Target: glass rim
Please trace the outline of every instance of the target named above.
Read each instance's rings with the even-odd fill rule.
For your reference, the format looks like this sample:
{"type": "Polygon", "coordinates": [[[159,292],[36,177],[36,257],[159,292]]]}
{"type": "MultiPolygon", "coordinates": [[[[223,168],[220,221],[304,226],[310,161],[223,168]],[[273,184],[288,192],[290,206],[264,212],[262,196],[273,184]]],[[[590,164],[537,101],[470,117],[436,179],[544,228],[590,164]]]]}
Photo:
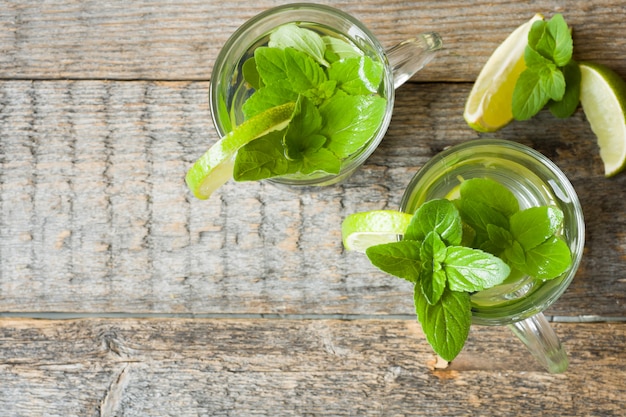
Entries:
{"type": "MultiPolygon", "coordinates": [[[[476,154],[481,153],[480,148],[498,147],[534,160],[539,163],[539,170],[547,170],[558,182],[559,186],[565,193],[569,201],[564,203],[571,207],[573,215],[570,223],[576,235],[572,243],[568,242],[572,252],[572,263],[566,272],[560,277],[547,281],[529,294],[508,303],[503,303],[496,306],[483,307],[472,305],[472,319],[474,324],[495,325],[510,324],[530,317],[543,311],[553,304],[566,290],[575,276],[580,264],[584,248],[585,236],[585,224],[581,205],[574,187],[560,168],[550,159],[538,151],[523,144],[509,140],[501,139],[473,139],[450,147],[436,155],[423,165],[410,181],[402,197],[400,204],[400,211],[406,211],[411,199],[413,192],[425,176],[433,170],[446,165],[445,161],[459,153],[470,149],[476,154]]],[[[545,177],[532,170],[536,174],[545,182],[545,177]]]]}
{"type": "MultiPolygon", "coordinates": [[[[366,41],[384,66],[384,92],[387,103],[384,117],[375,133],[365,145],[355,153],[342,161],[341,171],[337,174],[327,174],[319,172],[300,177],[294,175],[271,178],[265,181],[284,185],[307,186],[328,185],[339,182],[351,175],[376,149],[384,137],[391,121],[395,98],[395,94],[393,73],[388,63],[385,50],[376,37],[362,22],[353,16],[337,8],[327,5],[312,3],[289,3],[265,10],[246,21],[233,32],[221,49],[215,61],[209,85],[209,101],[212,120],[219,137],[223,137],[227,134],[219,120],[219,92],[215,84],[220,82],[221,76],[231,61],[234,54],[239,55],[236,47],[242,38],[247,40],[244,50],[264,36],[273,28],[279,25],[294,22],[306,22],[315,23],[333,28],[329,22],[323,19],[324,16],[332,15],[358,29],[358,34],[341,33],[351,39],[359,35],[366,41]]],[[[242,54],[234,58],[238,61],[242,54]]]]}

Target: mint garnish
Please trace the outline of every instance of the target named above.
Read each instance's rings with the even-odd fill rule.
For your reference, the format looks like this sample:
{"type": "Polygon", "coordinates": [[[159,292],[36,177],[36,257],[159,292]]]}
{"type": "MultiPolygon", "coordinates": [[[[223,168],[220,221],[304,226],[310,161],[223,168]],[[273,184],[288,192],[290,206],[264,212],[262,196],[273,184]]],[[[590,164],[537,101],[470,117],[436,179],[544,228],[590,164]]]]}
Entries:
{"type": "Polygon", "coordinates": [[[233,175],[235,180],[256,180],[297,173],[305,175],[318,171],[334,174],[339,173],[342,161],[363,148],[380,126],[385,114],[386,100],[378,94],[384,71],[383,64],[375,61],[347,42],[337,38],[322,36],[312,30],[288,23],[272,32],[267,46],[255,48],[254,55],[243,64],[242,71],[245,81],[255,90],[241,107],[246,120],[269,109],[287,103],[297,103],[289,125],[285,129],[254,140],[239,150],[236,157],[233,175]]]}
{"type": "Polygon", "coordinates": [[[531,118],[547,105],[555,116],[563,118],[569,117],[576,109],[579,103],[580,83],[580,71],[577,63],[572,59],[573,51],[573,42],[570,30],[561,14],[556,14],[549,21],[539,20],[534,22],[528,36],[528,43],[525,50],[524,59],[527,67],[520,75],[514,88],[512,104],[513,117],[518,120],[526,120],[531,118]]]}
{"type": "Polygon", "coordinates": [[[460,246],[462,231],[461,217],[453,203],[447,200],[439,199],[427,202],[417,210],[408,228],[402,241],[373,246],[366,250],[366,254],[373,264],[382,270],[405,279],[414,283],[414,296],[417,315],[429,342],[436,352],[443,358],[450,361],[460,352],[468,335],[471,319],[469,293],[482,290],[505,281],[511,269],[501,260],[493,255],[477,249],[460,246]]]}
{"type": "Polygon", "coordinates": [[[426,202],[415,213],[401,241],[372,246],[365,251],[373,265],[385,272],[412,282],[414,286],[414,300],[417,317],[431,346],[444,360],[452,361],[465,345],[471,323],[471,294],[499,285],[510,276],[528,275],[539,280],[555,279],[568,269],[571,263],[571,254],[568,246],[561,236],[563,212],[555,207],[543,206],[520,210],[518,201],[510,190],[496,181],[483,178],[475,178],[461,182],[460,198],[453,201],[437,199],[426,202]]]}

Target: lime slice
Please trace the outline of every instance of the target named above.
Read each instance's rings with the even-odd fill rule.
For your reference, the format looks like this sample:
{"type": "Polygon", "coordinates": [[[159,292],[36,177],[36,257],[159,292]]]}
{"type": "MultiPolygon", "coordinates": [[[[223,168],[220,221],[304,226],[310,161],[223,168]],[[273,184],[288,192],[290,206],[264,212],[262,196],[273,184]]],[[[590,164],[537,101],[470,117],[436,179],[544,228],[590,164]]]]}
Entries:
{"type": "Polygon", "coordinates": [[[380,244],[398,241],[399,235],[403,235],[413,216],[410,214],[392,210],[374,210],[374,211],[355,213],[350,215],[345,218],[342,224],[342,235],[344,247],[350,251],[364,252],[368,247],[380,244]]]}
{"type": "Polygon", "coordinates": [[[464,112],[464,117],[469,126],[478,131],[485,132],[493,132],[505,126],[513,119],[512,110],[512,98],[515,85],[520,74],[525,70],[524,53],[528,40],[528,34],[534,22],[543,19],[542,14],[537,14],[531,19],[517,28],[497,47],[480,72],[467,99],[464,112]]]}
{"type": "Polygon", "coordinates": [[[207,199],[217,189],[231,178],[233,173],[234,159],[238,150],[251,141],[273,131],[283,129],[289,123],[295,108],[295,103],[287,103],[269,109],[245,121],[224,137],[211,146],[205,154],[192,165],[186,176],[186,182],[189,188],[198,199],[207,199]]]}
{"type": "Polygon", "coordinates": [[[612,176],[623,170],[626,164],[626,82],[610,69],[602,65],[586,63],[581,63],[581,86],[580,99],[583,110],[591,127],[597,138],[601,158],[604,164],[606,178],[612,176]]]}

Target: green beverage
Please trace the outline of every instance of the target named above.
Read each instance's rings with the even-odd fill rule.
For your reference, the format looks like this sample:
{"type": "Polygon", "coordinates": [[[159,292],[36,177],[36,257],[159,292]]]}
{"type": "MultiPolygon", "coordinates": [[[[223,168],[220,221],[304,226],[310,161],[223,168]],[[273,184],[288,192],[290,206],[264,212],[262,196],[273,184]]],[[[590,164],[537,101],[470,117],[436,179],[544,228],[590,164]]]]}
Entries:
{"type": "Polygon", "coordinates": [[[453,147],[434,157],[417,172],[405,191],[399,211],[383,210],[350,214],[342,224],[343,245],[349,250],[365,252],[371,263],[383,271],[412,283],[416,315],[431,346],[445,360],[452,361],[462,349],[472,324],[509,326],[540,363],[551,372],[563,372],[568,366],[567,357],[557,337],[542,312],[559,298],[572,280],[581,260],[584,244],[584,221],[580,204],[572,185],[555,164],[539,153],[523,145],[503,140],[473,140],[453,147]]]}
{"type": "Polygon", "coordinates": [[[515,272],[500,285],[472,294],[472,321],[478,324],[509,324],[531,316],[543,310],[561,295],[573,277],[580,261],[584,244],[584,227],[580,205],[571,184],[554,164],[542,155],[524,146],[511,142],[482,140],[469,142],[437,156],[422,168],[407,188],[401,204],[402,211],[411,213],[427,201],[438,198],[456,199],[458,195],[461,182],[476,178],[485,178],[493,180],[506,187],[515,197],[521,210],[542,206],[553,207],[563,211],[563,222],[557,234],[566,242],[572,254],[572,260],[567,270],[555,278],[547,280],[515,272]]]}
{"type": "Polygon", "coordinates": [[[394,74],[388,65],[384,50],[362,24],[350,16],[333,8],[317,5],[290,5],[268,10],[242,26],[223,47],[214,67],[210,93],[214,122],[220,136],[225,136],[250,119],[280,105],[295,103],[295,110],[287,125],[249,141],[237,151],[233,173],[234,180],[245,181],[268,179],[291,185],[325,185],[338,182],[352,173],[378,145],[390,121],[394,95],[394,74]]]}
{"type": "Polygon", "coordinates": [[[297,186],[323,186],[338,183],[349,177],[375,150],[385,134],[392,115],[395,90],[432,59],[436,51],[442,48],[441,38],[434,32],[422,34],[384,50],[374,35],[357,19],[335,8],[316,4],[288,4],[267,10],[246,22],[229,38],[216,59],[210,83],[210,102],[214,125],[220,138],[193,165],[186,175],[187,185],[197,198],[205,199],[231,178],[237,181],[269,180],[281,184],[297,186]]]}

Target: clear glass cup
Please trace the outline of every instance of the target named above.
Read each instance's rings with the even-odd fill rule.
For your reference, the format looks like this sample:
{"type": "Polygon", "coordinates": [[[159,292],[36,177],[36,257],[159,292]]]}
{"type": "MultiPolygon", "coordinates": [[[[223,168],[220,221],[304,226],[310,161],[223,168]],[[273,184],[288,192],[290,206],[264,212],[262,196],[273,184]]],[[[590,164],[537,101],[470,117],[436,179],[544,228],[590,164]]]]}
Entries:
{"type": "Polygon", "coordinates": [[[244,119],[240,106],[253,90],[242,91],[242,65],[255,48],[263,45],[272,31],[279,26],[289,23],[296,23],[301,26],[312,28],[323,33],[337,34],[347,39],[364,52],[368,56],[384,65],[383,81],[378,93],[387,101],[384,118],[375,133],[360,150],[343,161],[339,174],[333,175],[319,171],[308,175],[295,174],[272,178],[271,182],[293,186],[320,186],[333,184],[345,180],[367,159],[376,148],[385,134],[391,119],[394,103],[395,89],[405,82],[432,59],[436,51],[442,48],[442,40],[437,33],[426,33],[405,41],[387,50],[382,47],[377,39],[359,20],[337,9],[324,5],[304,4],[289,4],[269,9],[246,22],[228,39],[216,59],[210,83],[210,102],[214,125],[221,138],[229,132],[231,124],[240,124],[244,119]]]}
{"type": "Polygon", "coordinates": [[[501,285],[473,294],[471,298],[472,306],[472,323],[480,325],[508,325],[535,357],[549,372],[556,373],[565,371],[568,365],[567,356],[558,338],[542,312],[555,302],[565,291],[576,273],[583,254],[585,231],[583,213],[575,190],[561,170],[551,161],[540,153],[528,147],[511,141],[492,139],[480,139],[466,142],[443,151],[425,164],[409,183],[401,202],[401,211],[411,213],[428,200],[451,197],[462,180],[478,177],[496,180],[509,188],[516,196],[522,209],[537,206],[553,206],[563,210],[564,216],[562,235],[572,252],[572,262],[567,271],[553,280],[543,281],[525,276],[514,282],[501,285]]]}

